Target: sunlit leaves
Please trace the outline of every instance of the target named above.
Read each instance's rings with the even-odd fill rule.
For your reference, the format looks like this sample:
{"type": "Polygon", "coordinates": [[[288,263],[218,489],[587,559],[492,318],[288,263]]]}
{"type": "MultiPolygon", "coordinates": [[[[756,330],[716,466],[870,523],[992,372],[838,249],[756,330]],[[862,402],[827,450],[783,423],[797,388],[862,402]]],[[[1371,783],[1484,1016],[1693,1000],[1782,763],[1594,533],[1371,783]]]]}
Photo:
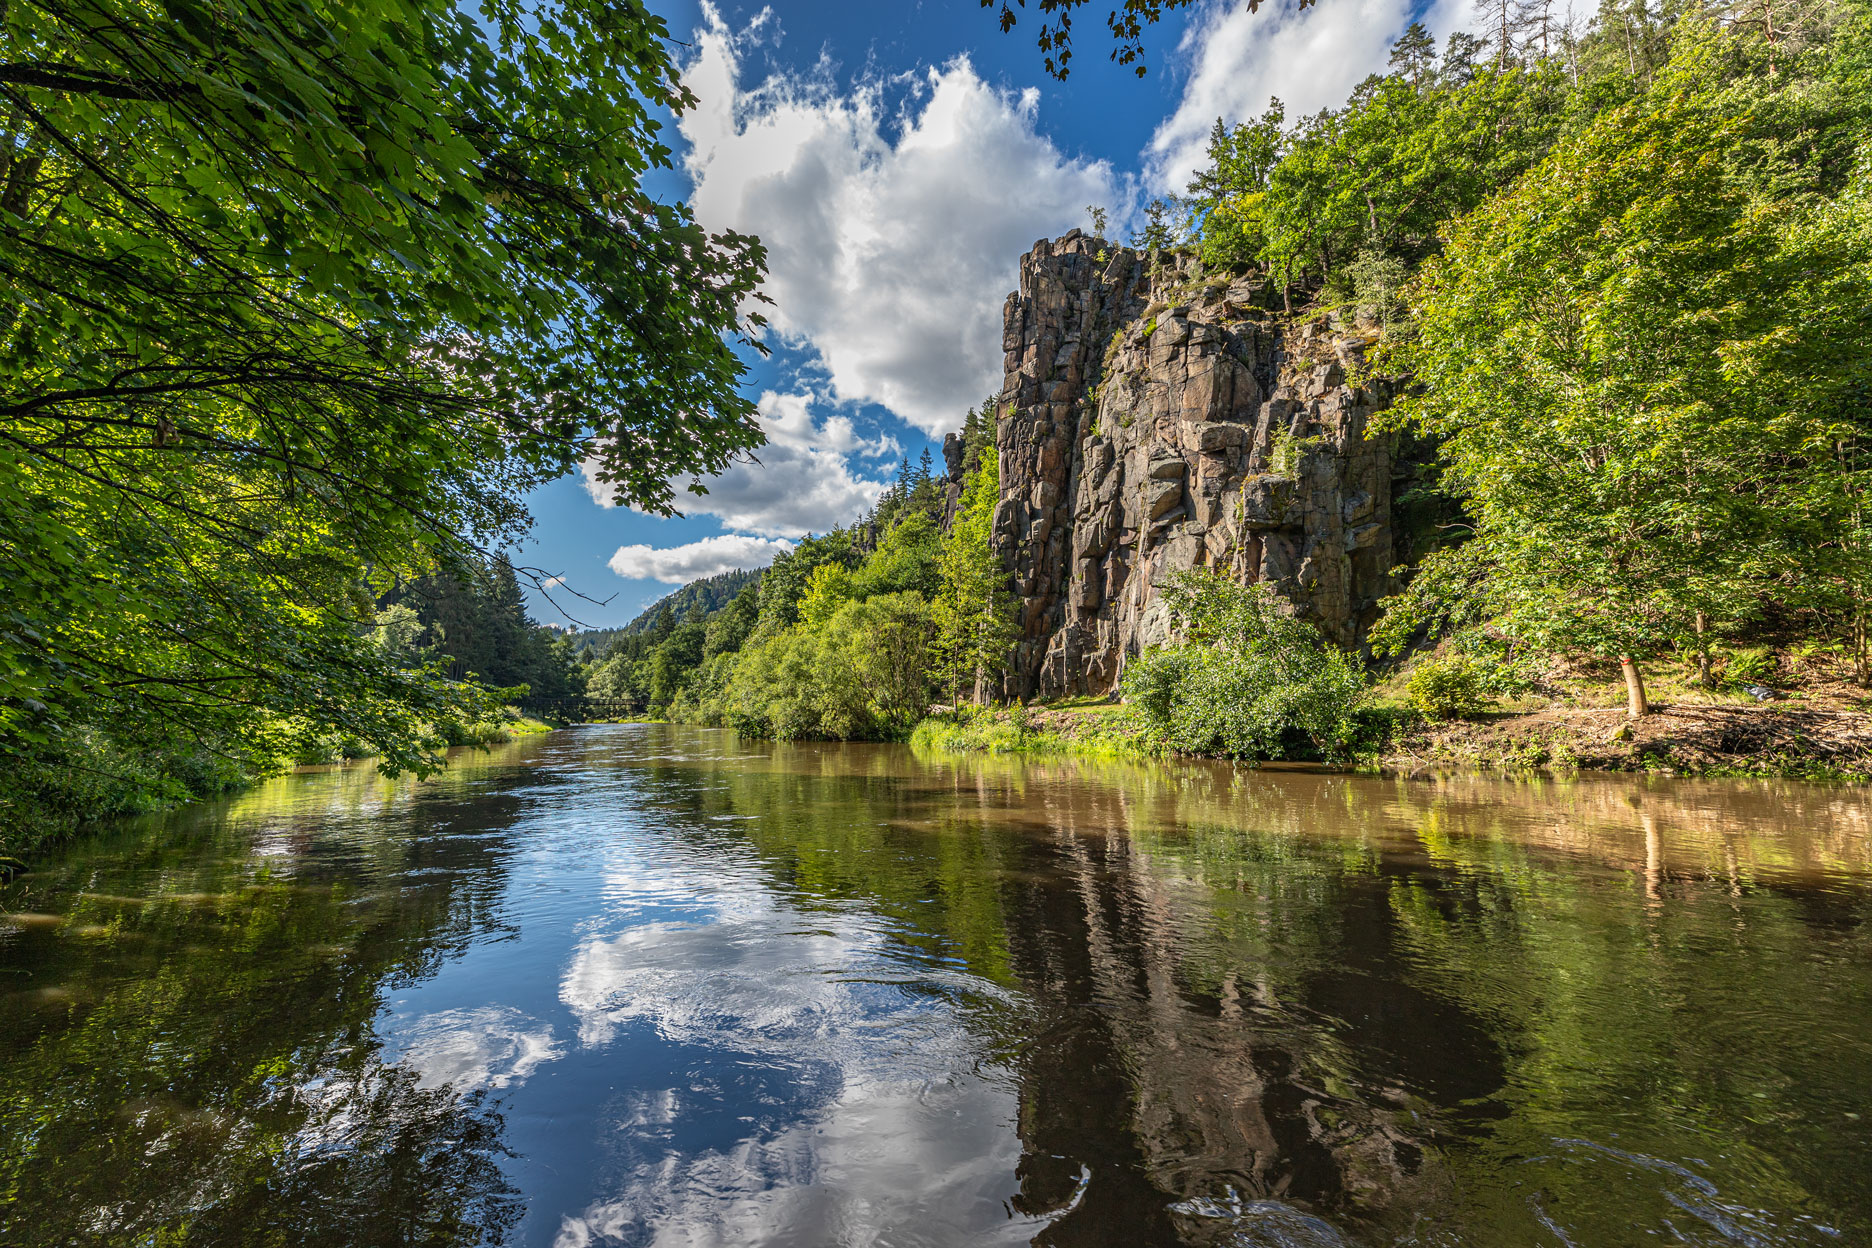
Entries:
{"type": "Polygon", "coordinates": [[[0,632],[0,730],[55,735],[80,719],[241,757],[269,747],[274,716],[343,732],[372,744],[392,767],[424,764],[437,721],[473,711],[481,695],[391,663],[369,642],[374,598],[401,578],[465,562],[523,530],[522,491],[586,459],[622,497],[653,511],[669,507],[673,474],[707,475],[759,440],[734,350],[762,267],[754,240],[702,232],[684,207],[651,201],[639,180],[669,158],[654,111],[685,103],[662,23],[639,4],[571,0],[542,10],[495,2],[476,12],[425,0],[386,3],[43,0],[1,10],[0,322],[9,338],[0,358],[0,580],[19,623],[0,632]]]}

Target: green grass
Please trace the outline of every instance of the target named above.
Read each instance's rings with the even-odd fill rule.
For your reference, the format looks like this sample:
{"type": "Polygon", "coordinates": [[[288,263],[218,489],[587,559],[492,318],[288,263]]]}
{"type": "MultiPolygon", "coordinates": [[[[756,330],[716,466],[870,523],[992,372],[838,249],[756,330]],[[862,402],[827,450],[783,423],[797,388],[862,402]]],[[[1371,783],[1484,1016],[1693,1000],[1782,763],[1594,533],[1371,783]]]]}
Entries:
{"type": "MultiPolygon", "coordinates": [[[[1093,699],[1084,699],[1084,713],[1068,732],[1037,728],[1030,723],[1025,707],[1004,709],[966,708],[927,717],[916,726],[910,737],[911,748],[927,753],[970,753],[1051,755],[1101,759],[1149,757],[1150,753],[1127,720],[1104,713],[1121,708],[1093,699]]],[[[1048,709],[1071,709],[1071,703],[1054,703],[1048,709]]]]}

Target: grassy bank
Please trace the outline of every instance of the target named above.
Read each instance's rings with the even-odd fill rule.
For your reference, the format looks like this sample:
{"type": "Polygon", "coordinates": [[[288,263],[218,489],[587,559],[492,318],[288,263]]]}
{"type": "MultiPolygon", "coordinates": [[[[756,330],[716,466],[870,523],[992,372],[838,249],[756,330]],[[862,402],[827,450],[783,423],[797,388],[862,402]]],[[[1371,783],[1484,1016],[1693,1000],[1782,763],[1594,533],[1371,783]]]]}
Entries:
{"type": "Polygon", "coordinates": [[[908,740],[913,749],[927,753],[980,752],[998,754],[1068,755],[1092,758],[1136,758],[1151,754],[1133,720],[1118,706],[1103,702],[1065,702],[1046,706],[997,708],[964,706],[934,713],[917,724],[908,740]]]}
{"type": "MultiPolygon", "coordinates": [[[[1683,664],[1664,661],[1644,665],[1645,679],[1654,699],[1652,714],[1628,720],[1617,672],[1583,664],[1561,671],[1521,698],[1494,700],[1457,716],[1429,717],[1410,703],[1408,669],[1377,686],[1359,716],[1363,730],[1351,767],[1395,774],[1449,769],[1503,772],[1592,770],[1708,777],[1744,776],[1872,783],[1872,702],[1836,658],[1789,652],[1752,665],[1748,683],[1769,694],[1766,701],[1737,687],[1702,688],[1683,664]]],[[[1001,709],[963,707],[933,714],[918,725],[910,741],[920,751],[1134,758],[1172,754],[1152,743],[1134,710],[1104,701],[1076,700],[1001,709]]]]}
{"type": "Polygon", "coordinates": [[[1495,700],[1459,717],[1427,717],[1410,706],[1408,670],[1375,689],[1374,704],[1389,709],[1399,724],[1380,760],[1386,770],[1407,771],[1454,767],[1500,770],[1598,770],[1706,776],[1776,776],[1872,783],[1872,699],[1850,680],[1850,668],[1835,652],[1798,647],[1746,651],[1731,673],[1719,667],[1713,687],[1703,686],[1687,663],[1665,659],[1641,665],[1653,712],[1635,720],[1627,718],[1618,670],[1609,663],[1558,666],[1523,696],[1495,700]]]}

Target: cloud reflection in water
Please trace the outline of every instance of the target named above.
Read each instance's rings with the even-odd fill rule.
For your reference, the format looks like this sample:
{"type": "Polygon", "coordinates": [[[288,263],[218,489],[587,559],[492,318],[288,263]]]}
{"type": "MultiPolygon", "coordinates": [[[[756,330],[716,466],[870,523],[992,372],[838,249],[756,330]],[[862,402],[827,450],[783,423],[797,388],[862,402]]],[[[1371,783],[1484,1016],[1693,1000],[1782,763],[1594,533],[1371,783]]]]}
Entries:
{"type": "Polygon", "coordinates": [[[948,968],[912,962],[867,920],[836,913],[797,914],[769,896],[741,893],[716,923],[653,923],[582,942],[561,979],[561,998],[578,1020],[580,1044],[604,1047],[632,1026],[650,1027],[664,1043],[710,1049],[709,1072],[738,1067],[760,1093],[716,1087],[706,1075],[687,1086],[627,1097],[614,1123],[620,1168],[617,1191],[562,1221],[554,1248],[620,1243],[654,1245],[1028,1243],[1040,1223],[1009,1212],[1021,1146],[1013,1127],[1018,1107],[1010,1078],[982,1066],[982,1041],[962,1027],[959,1011],[1013,1006],[995,985],[948,968]],[[676,1144],[685,1118],[726,1113],[729,1105],[749,1129],[731,1145],[685,1150],[676,1144]]]}
{"type": "Polygon", "coordinates": [[[400,1062],[418,1072],[422,1088],[453,1084],[460,1093],[481,1088],[503,1089],[524,1082],[539,1065],[562,1057],[562,1049],[554,1038],[553,1028],[512,1007],[490,1006],[477,1009],[454,1009],[426,1015],[403,1028],[404,1051],[400,1062]]]}

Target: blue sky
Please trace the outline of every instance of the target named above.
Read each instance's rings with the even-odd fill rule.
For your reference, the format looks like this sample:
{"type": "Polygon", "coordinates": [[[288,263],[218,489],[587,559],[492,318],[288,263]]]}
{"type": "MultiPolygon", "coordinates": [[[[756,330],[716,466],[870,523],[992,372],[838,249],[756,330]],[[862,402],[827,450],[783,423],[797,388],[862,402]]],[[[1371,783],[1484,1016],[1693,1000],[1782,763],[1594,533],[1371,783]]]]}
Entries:
{"type": "Polygon", "coordinates": [[[1390,41],[1415,17],[1443,36],[1467,16],[1468,0],[1324,0],[1302,11],[1293,0],[1270,0],[1256,13],[1216,0],[1163,23],[1149,36],[1150,72],[1143,80],[1109,62],[1103,6],[1081,10],[1073,75],[1063,85],[1045,76],[1029,19],[1007,36],[977,0],[847,3],[783,0],[768,6],[651,1],[682,45],[675,52],[700,103],[670,128],[680,168],[652,181],[656,194],[691,202],[704,225],[758,233],[769,248],[770,358],[752,358],[746,388],[770,437],[758,464],[739,464],[684,503],[685,517],[660,519],[611,505],[581,476],[553,482],[529,499],[537,523],[519,556],[602,606],[556,590],[557,604],[533,595],[536,619],[594,627],[622,624],[681,582],[731,567],[763,565],[795,538],[853,520],[906,456],[913,461],[1000,384],[1000,304],[1015,284],[1018,258],[1035,241],[1087,223],[1086,205],[1107,207],[1115,235],[1127,235],[1142,202],[1186,183],[1213,120],[1258,114],[1278,94],[1292,117],[1340,102],[1353,84],[1383,66],[1390,41]]]}

